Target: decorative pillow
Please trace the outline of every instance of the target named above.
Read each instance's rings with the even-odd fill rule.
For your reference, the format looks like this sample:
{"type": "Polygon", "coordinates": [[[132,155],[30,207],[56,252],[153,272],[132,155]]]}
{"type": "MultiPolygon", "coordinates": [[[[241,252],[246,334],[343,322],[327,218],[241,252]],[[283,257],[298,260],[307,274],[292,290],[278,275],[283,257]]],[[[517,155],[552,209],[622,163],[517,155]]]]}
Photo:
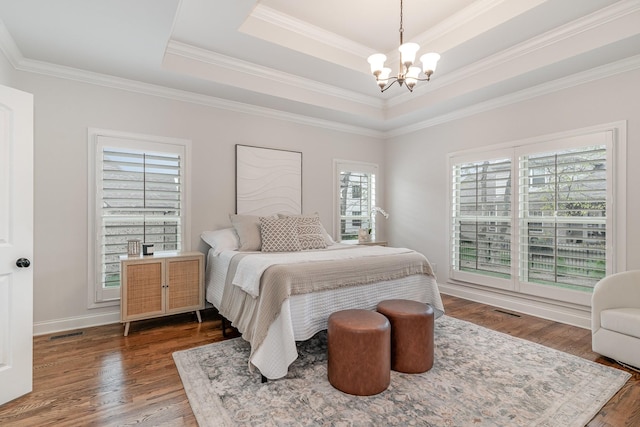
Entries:
{"type": "Polygon", "coordinates": [[[298,234],[297,219],[290,217],[281,218],[265,217],[260,218],[262,245],[262,252],[289,252],[301,250],[300,242],[298,238],[298,234]]]}
{"type": "Polygon", "coordinates": [[[292,217],[298,219],[298,235],[302,249],[323,249],[335,243],[326,231],[320,221],[318,212],[313,214],[305,215],[293,215],[279,214],[279,218],[292,217]]]}
{"type": "Polygon", "coordinates": [[[240,251],[260,251],[262,243],[261,241],[260,222],[260,217],[253,215],[230,214],[229,216],[232,224],[239,238],[240,245],[239,248],[240,251]]]}
{"type": "Polygon", "coordinates": [[[240,245],[239,239],[237,234],[233,228],[227,228],[214,231],[204,231],[201,235],[201,239],[209,245],[213,250],[214,255],[218,255],[225,250],[237,250],[240,245]]]}

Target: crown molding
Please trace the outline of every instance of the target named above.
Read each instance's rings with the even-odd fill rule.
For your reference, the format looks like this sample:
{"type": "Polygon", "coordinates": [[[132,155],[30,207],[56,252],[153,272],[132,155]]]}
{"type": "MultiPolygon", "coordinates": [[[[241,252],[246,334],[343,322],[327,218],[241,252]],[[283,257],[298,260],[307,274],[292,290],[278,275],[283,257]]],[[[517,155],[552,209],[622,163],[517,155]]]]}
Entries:
{"type": "Polygon", "coordinates": [[[640,3],[636,0],[623,0],[572,22],[504,50],[453,72],[434,78],[427,85],[418,85],[413,93],[403,93],[387,100],[387,108],[391,108],[408,101],[410,97],[418,94],[422,96],[438,89],[470,79],[476,78],[481,73],[495,68],[499,68],[508,62],[517,60],[538,50],[547,47],[626,16],[626,15],[640,11],[640,3]]]}
{"type": "Polygon", "coordinates": [[[165,54],[171,54],[230,70],[234,72],[262,78],[293,87],[331,96],[367,106],[383,108],[385,102],[377,97],[362,94],[304,78],[235,58],[224,55],[174,40],[170,40],[167,46],[165,54]]]}
{"type": "Polygon", "coordinates": [[[343,51],[356,56],[365,58],[374,53],[374,49],[316,26],[283,13],[275,9],[259,4],[258,4],[251,13],[251,17],[258,19],[293,33],[343,51]]]}
{"type": "MultiPolygon", "coordinates": [[[[375,138],[383,138],[383,132],[333,121],[314,118],[298,114],[284,112],[266,107],[262,107],[195,93],[102,74],[23,58],[17,63],[16,70],[99,86],[194,104],[241,113],[316,127],[375,138]]],[[[15,63],[15,59],[9,61],[15,63]]]]}
{"type": "Polygon", "coordinates": [[[445,20],[440,22],[433,27],[415,37],[421,45],[426,45],[446,35],[452,31],[478,18],[506,1],[507,0],[477,0],[467,7],[461,10],[445,20]]]}
{"type": "Polygon", "coordinates": [[[2,51],[7,59],[16,70],[21,60],[23,60],[23,56],[16,44],[13,38],[6,27],[3,21],[0,18],[0,51],[2,51]]]}
{"type": "Polygon", "coordinates": [[[562,90],[588,83],[634,70],[640,69],[640,54],[632,57],[582,72],[563,78],[548,82],[504,96],[496,98],[467,107],[415,124],[398,128],[383,133],[386,139],[411,133],[431,127],[471,116],[535,98],[562,90]]]}
{"type": "MultiPolygon", "coordinates": [[[[406,134],[572,87],[640,68],[640,55],[582,72],[461,109],[411,125],[398,127],[388,131],[378,131],[362,127],[251,105],[195,93],[53,64],[24,58],[5,26],[0,19],[0,49],[15,69],[69,80],[196,104],[242,113],[375,138],[384,139],[406,134]]],[[[493,68],[529,53],[640,10],[640,2],[636,0],[622,0],[606,8],[495,55],[466,67],[458,72],[440,76],[427,85],[418,86],[417,90],[426,94],[438,88],[477,76],[479,72],[493,68]]],[[[167,52],[185,56],[234,70],[273,79],[280,82],[376,107],[389,109],[405,101],[411,94],[403,94],[385,101],[379,98],[347,91],[306,79],[278,72],[274,70],[170,40],[167,52]]],[[[488,0],[486,4],[499,3],[488,0]]]]}
{"type": "MultiPolygon", "coordinates": [[[[303,115],[284,112],[270,108],[262,107],[195,93],[113,76],[88,71],[24,58],[4,24],[0,18],[0,49],[15,70],[43,75],[100,86],[200,105],[295,123],[375,138],[383,138],[383,132],[357,126],[349,125],[333,121],[314,118],[303,115]]],[[[371,106],[372,100],[382,103],[376,98],[370,97],[367,101],[371,106]]]]}

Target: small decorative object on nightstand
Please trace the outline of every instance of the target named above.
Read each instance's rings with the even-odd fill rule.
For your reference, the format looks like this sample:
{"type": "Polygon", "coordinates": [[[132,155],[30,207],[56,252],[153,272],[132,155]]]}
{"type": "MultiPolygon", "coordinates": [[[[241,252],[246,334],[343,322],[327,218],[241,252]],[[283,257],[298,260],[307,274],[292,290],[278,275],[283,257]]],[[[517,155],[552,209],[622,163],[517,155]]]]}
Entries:
{"type": "Polygon", "coordinates": [[[121,323],[125,323],[124,337],[128,335],[131,321],[141,320],[175,314],[195,311],[199,322],[201,322],[200,310],[204,309],[205,305],[204,292],[204,255],[199,252],[169,252],[139,257],[121,256],[121,323]]]}
{"type": "Polygon", "coordinates": [[[359,243],[366,243],[371,241],[371,230],[362,228],[360,230],[359,228],[358,239],[359,243]]]}

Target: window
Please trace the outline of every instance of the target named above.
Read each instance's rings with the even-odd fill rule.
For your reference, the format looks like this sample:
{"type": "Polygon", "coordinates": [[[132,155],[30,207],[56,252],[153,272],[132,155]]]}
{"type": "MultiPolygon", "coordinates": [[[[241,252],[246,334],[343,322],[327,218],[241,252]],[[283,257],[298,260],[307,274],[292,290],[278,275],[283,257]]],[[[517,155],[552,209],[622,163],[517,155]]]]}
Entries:
{"type": "Polygon", "coordinates": [[[454,244],[455,252],[454,256],[455,266],[459,271],[473,272],[503,278],[510,278],[511,216],[511,160],[507,158],[458,164],[454,168],[454,244]]]}
{"type": "Polygon", "coordinates": [[[615,252],[624,246],[613,244],[616,207],[611,195],[614,191],[615,129],[593,131],[580,135],[507,147],[485,152],[456,153],[450,157],[452,176],[451,209],[451,279],[587,305],[594,285],[602,278],[616,269],[613,263],[615,252]]]}
{"type": "Polygon", "coordinates": [[[90,130],[91,152],[93,171],[91,187],[95,189],[90,208],[90,251],[93,255],[90,282],[93,298],[89,305],[119,298],[120,276],[119,256],[127,254],[127,241],[133,239],[154,244],[154,251],[180,251],[185,248],[186,206],[186,169],[188,144],[183,141],[118,134],[107,131],[90,130]]]}
{"type": "Polygon", "coordinates": [[[358,240],[358,232],[360,228],[371,229],[372,238],[375,238],[375,194],[377,165],[342,161],[335,161],[338,197],[338,222],[340,226],[340,241],[358,240]]]}
{"type": "Polygon", "coordinates": [[[607,145],[596,145],[521,156],[519,160],[521,173],[520,200],[521,229],[524,234],[520,246],[520,275],[525,282],[545,284],[590,292],[597,281],[606,275],[607,173],[606,169],[607,145]],[[529,173],[531,169],[537,170],[544,169],[549,179],[544,185],[530,184],[529,173]]]}

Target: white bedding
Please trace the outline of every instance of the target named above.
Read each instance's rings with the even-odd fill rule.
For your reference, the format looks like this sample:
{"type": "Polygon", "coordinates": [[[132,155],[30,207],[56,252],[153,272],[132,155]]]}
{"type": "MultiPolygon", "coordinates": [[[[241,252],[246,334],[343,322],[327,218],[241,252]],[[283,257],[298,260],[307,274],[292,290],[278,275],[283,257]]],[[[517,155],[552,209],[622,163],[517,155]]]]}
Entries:
{"type": "MultiPolygon", "coordinates": [[[[419,274],[404,278],[303,294],[293,295],[283,302],[279,315],[269,328],[267,336],[251,358],[250,364],[258,368],[263,375],[270,379],[281,378],[287,374],[288,367],[297,357],[295,341],[302,341],[310,338],[319,331],[326,329],[328,316],[335,311],[352,308],[375,309],[378,302],[386,299],[403,298],[432,304],[438,318],[444,310],[435,278],[424,274],[419,274]]],[[[221,305],[225,282],[231,259],[239,252],[233,251],[225,251],[216,256],[212,250],[208,252],[206,274],[206,299],[218,309],[221,305]]],[[[335,249],[345,245],[336,245],[335,249]]],[[[234,319],[229,319],[233,324],[234,319]]]]}

